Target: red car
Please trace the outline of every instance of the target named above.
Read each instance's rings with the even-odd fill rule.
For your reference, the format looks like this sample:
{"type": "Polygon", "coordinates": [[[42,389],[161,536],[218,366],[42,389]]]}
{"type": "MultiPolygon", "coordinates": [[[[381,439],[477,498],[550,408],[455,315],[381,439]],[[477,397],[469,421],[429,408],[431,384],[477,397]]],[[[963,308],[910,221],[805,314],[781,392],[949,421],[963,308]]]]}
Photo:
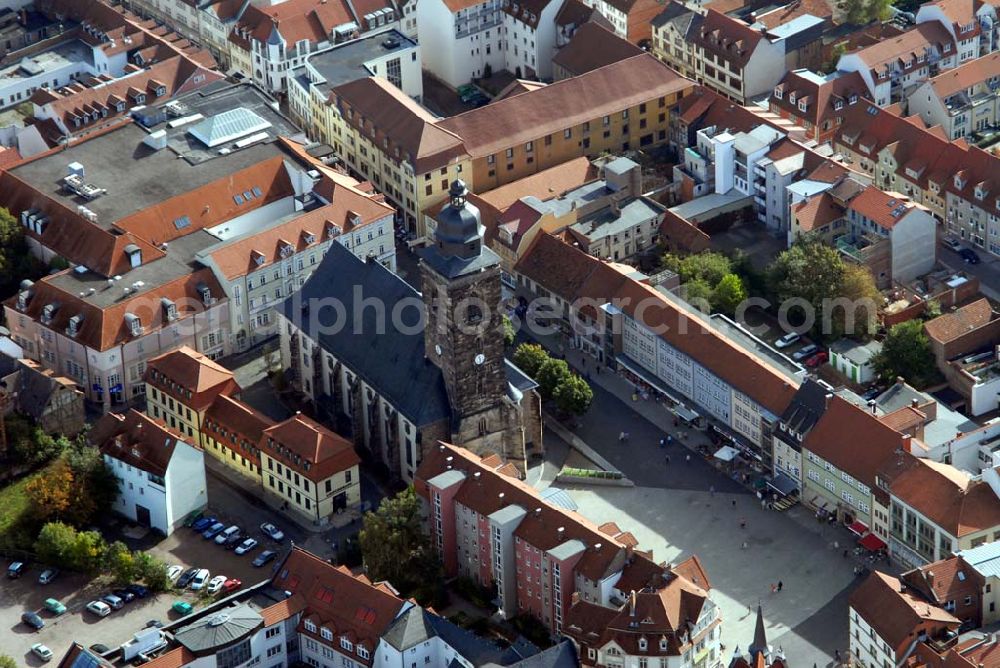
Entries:
{"type": "Polygon", "coordinates": [[[806,366],[810,368],[815,368],[823,364],[827,363],[828,359],[828,353],[824,351],[820,351],[820,352],[813,356],[806,361],[806,366]]]}
{"type": "Polygon", "coordinates": [[[242,586],[242,581],[236,578],[232,578],[225,581],[221,589],[222,592],[226,593],[230,593],[238,589],[242,586]]]}

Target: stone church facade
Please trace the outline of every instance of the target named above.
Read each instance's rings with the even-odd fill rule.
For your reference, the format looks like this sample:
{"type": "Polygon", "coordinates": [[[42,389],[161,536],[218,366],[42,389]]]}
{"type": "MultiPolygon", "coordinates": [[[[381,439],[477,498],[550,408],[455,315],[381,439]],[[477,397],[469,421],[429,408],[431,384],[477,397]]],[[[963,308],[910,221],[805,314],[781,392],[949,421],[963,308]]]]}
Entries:
{"type": "Polygon", "coordinates": [[[361,260],[333,246],[321,264],[299,292],[283,304],[279,317],[282,359],[294,386],[312,402],[317,414],[354,441],[358,452],[385,466],[393,477],[410,483],[425,449],[443,440],[484,455],[495,454],[524,472],[529,458],[542,454],[541,402],[534,382],[504,357],[499,259],[485,244],[478,209],[467,203],[465,186],[459,181],[452,185],[450,204],[439,213],[433,244],[421,251],[421,293],[376,262],[361,260]],[[422,317],[423,331],[412,325],[422,317]],[[382,303],[381,316],[371,304],[382,303]]]}

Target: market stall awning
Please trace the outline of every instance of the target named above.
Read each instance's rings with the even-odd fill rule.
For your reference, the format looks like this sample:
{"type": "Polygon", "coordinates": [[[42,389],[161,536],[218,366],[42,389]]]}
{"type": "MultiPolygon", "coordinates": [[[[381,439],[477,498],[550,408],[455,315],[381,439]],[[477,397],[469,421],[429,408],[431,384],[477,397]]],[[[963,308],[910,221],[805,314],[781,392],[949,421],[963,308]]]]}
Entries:
{"type": "Polygon", "coordinates": [[[884,550],[887,546],[886,543],[874,534],[869,533],[858,541],[859,544],[866,549],[872,552],[876,552],[880,550],[884,550]]]}
{"type": "Polygon", "coordinates": [[[798,490],[798,484],[789,476],[783,473],[779,473],[768,481],[767,485],[783,496],[787,496],[798,490]]]}
{"type": "Polygon", "coordinates": [[[860,537],[864,536],[869,530],[867,525],[859,521],[855,521],[847,527],[850,531],[860,537]]]}
{"type": "Polygon", "coordinates": [[[727,445],[720,448],[715,452],[714,457],[720,461],[729,462],[733,460],[737,456],[738,452],[735,448],[727,445]]]}

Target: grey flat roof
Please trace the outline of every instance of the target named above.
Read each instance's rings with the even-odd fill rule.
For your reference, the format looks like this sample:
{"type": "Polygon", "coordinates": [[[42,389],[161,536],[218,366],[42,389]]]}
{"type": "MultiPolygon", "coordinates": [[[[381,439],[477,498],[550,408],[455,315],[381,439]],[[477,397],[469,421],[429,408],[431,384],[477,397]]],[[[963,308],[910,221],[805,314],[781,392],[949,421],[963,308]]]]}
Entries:
{"type": "MultiPolygon", "coordinates": [[[[344,44],[311,54],[305,60],[326,82],[316,84],[320,90],[327,91],[345,83],[374,75],[364,64],[376,59],[397,52],[403,52],[416,47],[416,43],[394,28],[363,37],[344,44]],[[387,39],[394,39],[399,43],[392,48],[384,45],[387,39]]],[[[294,70],[294,76],[308,88],[308,78],[304,66],[294,70]]],[[[377,74],[384,77],[386,73],[381,71],[377,74]]]]}
{"type": "Polygon", "coordinates": [[[72,65],[76,63],[84,63],[93,64],[93,54],[92,49],[79,39],[72,39],[58,44],[44,51],[28,56],[0,69],[0,89],[10,86],[32,77],[44,75],[72,65]],[[28,66],[33,71],[22,70],[23,64],[28,66]]]}
{"type": "Polygon", "coordinates": [[[619,206],[619,211],[617,215],[609,206],[591,215],[585,217],[570,227],[573,230],[592,241],[619,234],[642,222],[655,218],[667,209],[644,198],[634,198],[619,206]]]}
{"type": "Polygon", "coordinates": [[[97,214],[97,224],[107,229],[116,221],[259,163],[283,152],[275,140],[279,136],[294,136],[300,134],[293,124],[272,109],[270,99],[249,84],[237,85],[215,85],[177,99],[194,114],[209,116],[238,107],[249,108],[270,122],[269,139],[223,156],[215,149],[210,150],[187,133],[188,125],[169,129],[166,122],[156,124],[152,129],[163,129],[167,132],[168,148],[158,152],[143,143],[149,133],[138,123],[132,123],[59,152],[17,167],[13,173],[36,189],[73,209],[82,204],[97,214]],[[90,202],[62,190],[62,181],[71,162],[78,162],[84,166],[86,181],[108,191],[90,202]]]}
{"type": "Polygon", "coordinates": [[[548,550],[548,554],[554,558],[561,561],[565,560],[580,552],[584,551],[586,547],[583,542],[577,539],[571,539],[560,544],[548,550]]]}
{"type": "Polygon", "coordinates": [[[166,256],[153,261],[146,261],[138,267],[129,271],[120,281],[116,281],[114,287],[109,287],[107,279],[91,271],[79,272],[75,270],[52,276],[48,281],[53,285],[71,294],[77,295],[83,300],[99,308],[105,308],[123,300],[125,287],[132,288],[136,282],[142,282],[143,286],[131,292],[130,298],[145,291],[155,289],[170,281],[190,274],[202,266],[193,260],[195,253],[218,243],[218,239],[203,230],[198,231],[170,242],[166,256]],[[92,289],[96,291],[92,294],[86,294],[92,289]]]}

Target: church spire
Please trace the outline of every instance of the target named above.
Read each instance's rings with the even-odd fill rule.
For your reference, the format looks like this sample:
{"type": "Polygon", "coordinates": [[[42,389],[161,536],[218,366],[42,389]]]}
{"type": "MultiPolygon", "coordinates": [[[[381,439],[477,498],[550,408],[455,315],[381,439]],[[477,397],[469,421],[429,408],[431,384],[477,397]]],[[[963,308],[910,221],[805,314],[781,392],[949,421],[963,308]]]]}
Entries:
{"type": "Polygon", "coordinates": [[[762,654],[766,656],[768,653],[768,646],[765,629],[761,604],[759,602],[757,610],[756,624],[753,642],[749,648],[751,663],[756,658],[757,654],[762,654]]]}

